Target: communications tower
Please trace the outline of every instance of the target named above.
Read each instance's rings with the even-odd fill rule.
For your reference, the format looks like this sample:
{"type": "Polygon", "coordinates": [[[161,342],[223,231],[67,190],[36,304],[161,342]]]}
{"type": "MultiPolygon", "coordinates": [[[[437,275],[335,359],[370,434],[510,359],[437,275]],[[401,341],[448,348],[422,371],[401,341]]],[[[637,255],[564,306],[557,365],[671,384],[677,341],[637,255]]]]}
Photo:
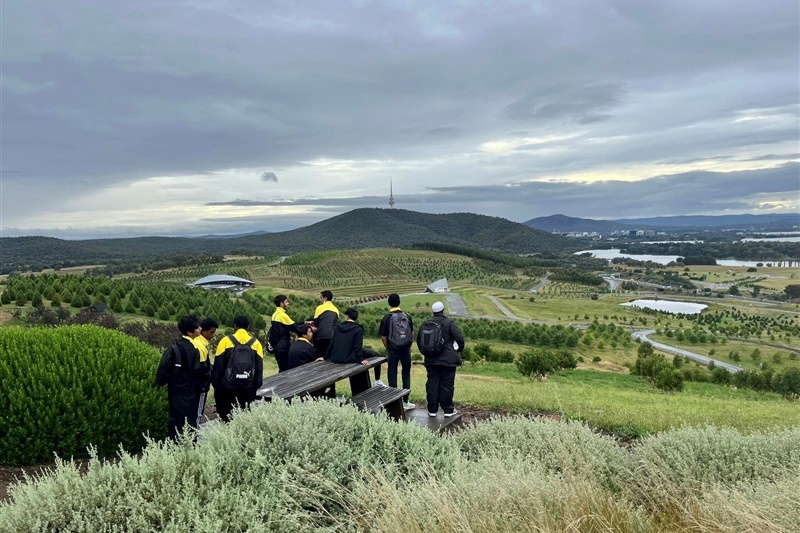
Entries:
{"type": "Polygon", "coordinates": [[[390,209],[393,209],[395,202],[393,195],[392,180],[391,176],[390,179],[390,192],[389,205],[390,209]]]}

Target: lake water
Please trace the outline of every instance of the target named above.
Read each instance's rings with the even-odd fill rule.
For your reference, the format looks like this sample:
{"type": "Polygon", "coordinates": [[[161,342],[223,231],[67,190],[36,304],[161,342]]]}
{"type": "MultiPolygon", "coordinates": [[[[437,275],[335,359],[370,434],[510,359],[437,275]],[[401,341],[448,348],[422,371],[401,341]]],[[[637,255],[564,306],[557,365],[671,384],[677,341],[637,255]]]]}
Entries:
{"type": "Polygon", "coordinates": [[[676,314],[680,313],[685,314],[698,314],[709,307],[704,304],[663,300],[658,300],[642,299],[620,304],[622,306],[643,308],[676,314]]]}
{"type": "MultiPolygon", "coordinates": [[[[681,256],[673,255],[653,255],[631,254],[622,254],[620,249],[595,249],[593,250],[584,250],[576,253],[576,255],[588,253],[597,258],[610,260],[621,257],[629,258],[640,261],[650,261],[664,265],[677,260],[681,256]]],[[[786,261],[771,263],[772,262],[739,260],[734,259],[730,260],[716,260],[717,264],[723,266],[757,267],[759,262],[765,267],[768,263],[775,267],[794,267],[798,266],[798,261],[786,261]]]]}

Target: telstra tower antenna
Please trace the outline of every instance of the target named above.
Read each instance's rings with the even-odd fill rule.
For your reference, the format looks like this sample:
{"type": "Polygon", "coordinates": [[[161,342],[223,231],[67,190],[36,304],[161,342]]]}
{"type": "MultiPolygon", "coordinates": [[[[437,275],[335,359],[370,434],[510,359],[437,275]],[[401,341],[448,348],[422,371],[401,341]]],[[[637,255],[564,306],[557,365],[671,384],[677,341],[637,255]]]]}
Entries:
{"type": "Polygon", "coordinates": [[[391,176],[390,179],[390,192],[389,205],[390,209],[393,209],[395,202],[393,195],[392,180],[391,176]]]}

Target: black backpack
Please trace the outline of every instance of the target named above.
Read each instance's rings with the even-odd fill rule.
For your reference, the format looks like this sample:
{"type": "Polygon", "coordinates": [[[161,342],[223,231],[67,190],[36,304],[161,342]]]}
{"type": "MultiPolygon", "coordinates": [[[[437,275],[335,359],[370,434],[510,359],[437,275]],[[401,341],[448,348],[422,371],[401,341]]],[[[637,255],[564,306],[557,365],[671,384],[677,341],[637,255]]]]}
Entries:
{"type": "Polygon", "coordinates": [[[417,344],[419,351],[424,355],[430,357],[439,357],[444,351],[445,343],[443,323],[430,319],[423,323],[418,333],[417,344]]]}
{"type": "Polygon", "coordinates": [[[240,391],[247,390],[253,387],[256,382],[256,362],[255,358],[259,356],[252,347],[256,339],[253,336],[247,343],[243,344],[238,341],[234,335],[229,335],[228,339],[233,343],[233,347],[226,350],[224,355],[225,359],[225,370],[223,375],[221,384],[223,389],[234,391],[240,391]]]}
{"type": "Polygon", "coordinates": [[[273,333],[275,328],[271,325],[269,329],[266,334],[267,343],[265,348],[267,352],[271,354],[275,354],[275,349],[280,339],[274,337],[273,333]]]}
{"type": "Polygon", "coordinates": [[[388,333],[387,337],[390,347],[395,348],[404,348],[410,346],[413,342],[410,319],[405,312],[392,312],[389,316],[388,333]]]}

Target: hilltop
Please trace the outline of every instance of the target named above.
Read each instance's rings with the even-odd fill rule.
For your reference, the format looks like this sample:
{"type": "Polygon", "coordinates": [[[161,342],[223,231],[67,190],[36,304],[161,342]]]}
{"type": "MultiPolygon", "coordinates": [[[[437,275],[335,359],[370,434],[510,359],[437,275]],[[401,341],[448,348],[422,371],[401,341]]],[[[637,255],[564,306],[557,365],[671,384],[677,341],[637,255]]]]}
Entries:
{"type": "Polygon", "coordinates": [[[561,214],[534,218],[525,222],[525,225],[548,232],[592,232],[607,233],[615,230],[622,231],[641,229],[659,230],[668,232],[673,231],[713,229],[722,230],[777,231],[789,231],[800,225],[800,215],[791,213],[782,214],[760,214],[722,215],[668,216],[634,219],[602,220],[572,217],[561,214]]]}
{"type": "Polygon", "coordinates": [[[555,254],[576,249],[574,243],[564,238],[501,218],[468,213],[430,214],[398,209],[361,208],[353,210],[308,226],[288,231],[219,238],[153,237],[101,239],[71,241],[47,237],[17,237],[0,239],[2,272],[36,270],[48,267],[150,259],[170,255],[218,254],[275,255],[288,255],[304,251],[407,246],[424,242],[447,243],[517,254],[555,254]]]}

